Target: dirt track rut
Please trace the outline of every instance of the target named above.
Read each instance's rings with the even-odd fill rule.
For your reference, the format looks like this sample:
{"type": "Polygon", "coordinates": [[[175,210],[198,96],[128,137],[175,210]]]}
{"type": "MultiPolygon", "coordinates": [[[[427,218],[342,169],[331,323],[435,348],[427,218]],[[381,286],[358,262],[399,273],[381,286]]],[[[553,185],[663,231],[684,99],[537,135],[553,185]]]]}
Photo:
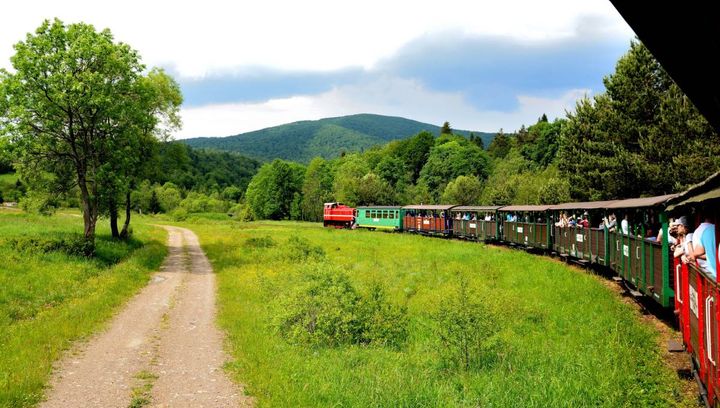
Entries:
{"type": "Polygon", "coordinates": [[[174,227],[165,227],[169,233],[168,243],[169,253],[161,269],[141,292],[128,302],[124,309],[111,321],[108,328],[94,337],[62,361],[53,376],[46,400],[40,407],[128,407],[133,401],[142,405],[158,407],[225,407],[252,406],[252,400],[243,395],[242,388],[229,380],[222,368],[227,358],[223,350],[223,335],[215,326],[215,276],[195,234],[190,230],[174,227]]]}

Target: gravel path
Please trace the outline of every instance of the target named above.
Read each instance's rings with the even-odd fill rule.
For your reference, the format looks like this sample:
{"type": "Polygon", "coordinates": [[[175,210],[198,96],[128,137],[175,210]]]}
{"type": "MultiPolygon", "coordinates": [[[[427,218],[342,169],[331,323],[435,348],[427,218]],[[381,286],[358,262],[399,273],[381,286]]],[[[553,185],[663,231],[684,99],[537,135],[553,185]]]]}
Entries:
{"type": "Polygon", "coordinates": [[[92,338],[75,353],[65,358],[60,364],[53,377],[47,400],[40,407],[127,407],[131,405],[163,407],[225,407],[252,406],[252,399],[243,395],[242,389],[227,378],[222,367],[227,358],[223,350],[223,335],[215,326],[215,276],[194,232],[183,228],[165,227],[168,231],[169,254],[159,272],[154,275],[149,285],[136,295],[110,323],[108,329],[92,338]]]}

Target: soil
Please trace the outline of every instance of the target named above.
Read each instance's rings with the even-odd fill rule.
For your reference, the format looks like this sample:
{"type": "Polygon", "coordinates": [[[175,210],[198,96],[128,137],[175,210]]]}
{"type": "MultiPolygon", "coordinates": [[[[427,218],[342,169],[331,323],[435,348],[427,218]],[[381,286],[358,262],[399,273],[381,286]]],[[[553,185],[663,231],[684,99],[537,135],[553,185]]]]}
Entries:
{"type": "Polygon", "coordinates": [[[229,358],[223,351],[224,336],[215,325],[216,306],[215,301],[216,286],[214,273],[193,232],[183,228],[165,226],[169,233],[168,243],[169,253],[160,271],[153,276],[149,284],[127,304],[121,312],[114,317],[105,330],[79,346],[59,363],[51,381],[46,400],[40,407],[126,407],[130,406],[181,407],[226,407],[253,406],[253,399],[244,395],[242,386],[232,383],[222,368],[229,358]]]}

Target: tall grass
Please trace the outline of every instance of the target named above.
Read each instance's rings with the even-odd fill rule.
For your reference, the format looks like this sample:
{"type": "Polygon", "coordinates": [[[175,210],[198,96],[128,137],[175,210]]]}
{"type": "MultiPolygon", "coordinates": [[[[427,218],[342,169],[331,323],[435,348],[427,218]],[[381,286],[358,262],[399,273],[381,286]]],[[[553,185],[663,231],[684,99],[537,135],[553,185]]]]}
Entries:
{"type": "Polygon", "coordinates": [[[681,405],[675,374],[661,360],[656,332],[595,277],[549,259],[499,247],[401,234],[325,229],[315,224],[282,222],[237,223],[203,221],[189,226],[198,233],[219,278],[220,325],[228,332],[231,351],[236,360],[228,368],[262,406],[418,407],[423,406],[553,407],[661,407],[681,405]],[[305,262],[289,256],[289,237],[298,236],[323,249],[326,263],[344,270],[361,293],[380,283],[391,303],[408,308],[408,340],[399,348],[357,344],[331,347],[314,347],[291,344],[271,325],[278,306],[302,281],[305,262]],[[475,300],[497,311],[494,356],[473,370],[458,370],[444,364],[436,317],[443,302],[456,294],[462,281],[475,300]]]}
{"type": "Polygon", "coordinates": [[[82,232],[82,219],[66,215],[48,217],[0,212],[0,407],[19,407],[35,405],[43,397],[43,388],[48,380],[53,364],[74,341],[90,334],[100,327],[124,301],[147,282],[151,272],[157,269],[166,253],[164,230],[141,225],[135,227],[135,238],[129,242],[116,242],[109,238],[109,229],[103,224],[98,229],[96,256],[91,259],[80,256],[67,255],[61,251],[48,252],[19,248],[17,244],[34,239],[43,240],[69,236],[82,232]]]}

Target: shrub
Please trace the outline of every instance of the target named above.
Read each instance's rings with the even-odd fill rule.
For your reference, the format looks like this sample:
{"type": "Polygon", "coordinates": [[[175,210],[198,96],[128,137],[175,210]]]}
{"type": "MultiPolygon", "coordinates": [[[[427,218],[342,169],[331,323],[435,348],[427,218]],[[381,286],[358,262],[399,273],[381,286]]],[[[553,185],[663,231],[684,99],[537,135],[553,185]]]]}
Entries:
{"type": "Polygon", "coordinates": [[[407,320],[406,309],[395,307],[387,302],[381,286],[374,286],[368,297],[362,297],[354,287],[346,273],[336,267],[323,263],[316,263],[308,266],[305,284],[294,286],[293,291],[280,299],[274,324],[279,334],[292,343],[305,345],[334,347],[339,345],[364,344],[399,346],[404,342],[407,336],[407,320]]]}
{"type": "Polygon", "coordinates": [[[188,211],[183,207],[179,207],[175,209],[170,213],[170,215],[174,221],[183,221],[187,219],[188,217],[188,211]]]}
{"type": "Polygon", "coordinates": [[[324,258],[325,252],[322,247],[313,245],[305,238],[295,236],[291,236],[288,240],[288,257],[293,261],[300,262],[310,260],[316,260],[324,258]]]}
{"type": "Polygon", "coordinates": [[[230,208],[228,211],[236,220],[246,222],[253,221],[253,215],[251,210],[248,205],[243,203],[239,203],[230,208]]]}
{"type": "Polygon", "coordinates": [[[95,251],[94,243],[80,234],[69,234],[71,235],[53,236],[43,238],[37,237],[21,237],[10,239],[8,244],[16,251],[35,253],[63,252],[69,255],[77,256],[90,257],[94,255],[95,251]]]}
{"type": "Polygon", "coordinates": [[[361,316],[364,323],[364,331],[362,335],[362,341],[367,343],[397,347],[401,346],[407,338],[408,334],[407,327],[408,323],[406,307],[399,307],[392,304],[387,301],[384,288],[378,283],[372,285],[368,296],[363,298],[361,316]]]}
{"type": "Polygon", "coordinates": [[[442,363],[447,368],[468,371],[484,367],[494,359],[498,342],[495,336],[498,331],[498,321],[497,316],[492,307],[479,299],[483,297],[472,296],[465,279],[461,278],[455,295],[443,300],[434,318],[436,324],[435,334],[440,344],[438,348],[442,363]]]}
{"type": "Polygon", "coordinates": [[[255,237],[247,239],[244,244],[246,247],[253,248],[270,248],[276,245],[275,241],[269,236],[265,236],[261,237],[255,237]]]}

